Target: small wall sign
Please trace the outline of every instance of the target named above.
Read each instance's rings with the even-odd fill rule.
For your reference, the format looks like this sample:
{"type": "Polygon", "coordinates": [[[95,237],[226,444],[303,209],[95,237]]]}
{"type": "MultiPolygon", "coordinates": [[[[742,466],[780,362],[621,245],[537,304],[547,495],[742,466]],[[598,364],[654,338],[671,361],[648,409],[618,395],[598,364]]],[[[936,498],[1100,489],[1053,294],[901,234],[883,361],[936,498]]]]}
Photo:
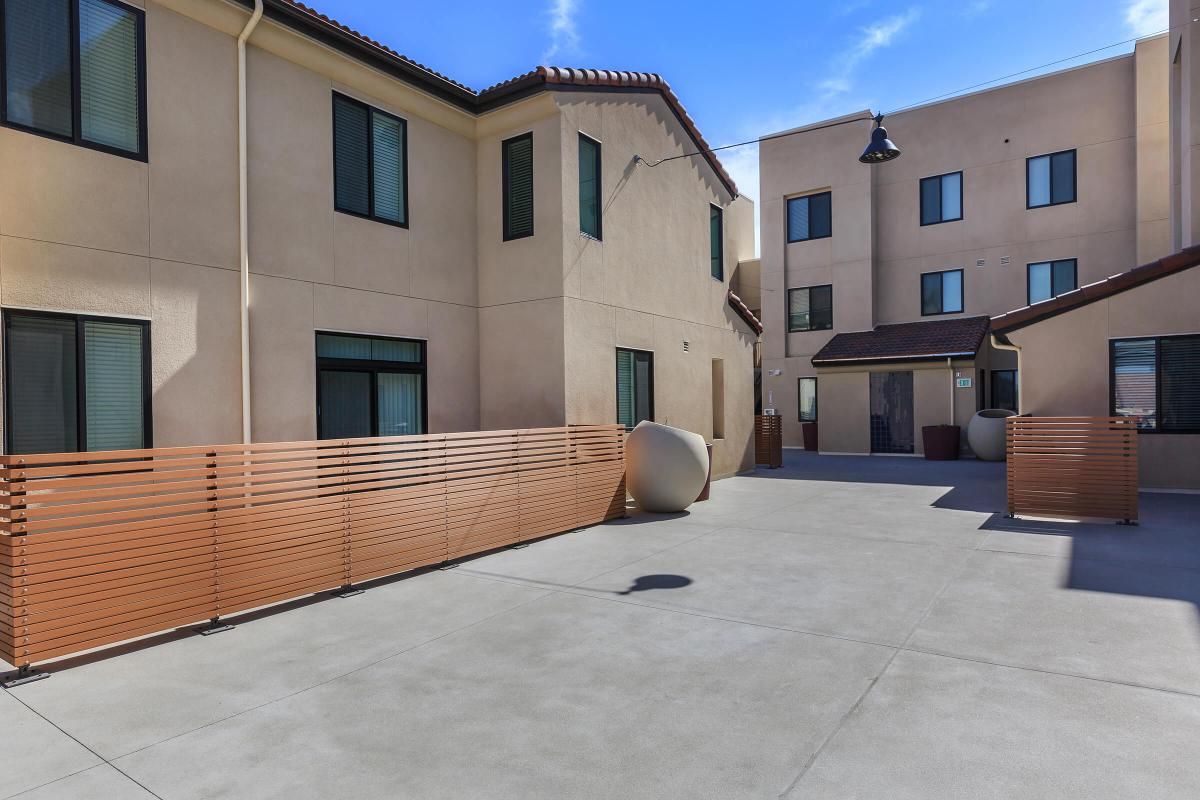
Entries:
{"type": "Polygon", "coordinates": [[[968,377],[957,377],[956,380],[956,387],[960,389],[966,389],[972,387],[972,378],[968,377]]]}

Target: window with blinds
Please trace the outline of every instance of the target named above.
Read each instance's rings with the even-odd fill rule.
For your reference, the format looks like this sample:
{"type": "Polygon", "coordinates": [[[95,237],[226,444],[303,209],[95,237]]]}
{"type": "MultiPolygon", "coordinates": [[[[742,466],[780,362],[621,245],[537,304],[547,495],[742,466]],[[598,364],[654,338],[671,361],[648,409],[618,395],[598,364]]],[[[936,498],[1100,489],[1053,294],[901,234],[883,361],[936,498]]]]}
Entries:
{"type": "Polygon", "coordinates": [[[144,11],[109,0],[2,0],[5,104],[2,111],[5,124],[112,153],[146,159],[144,11]]]}
{"type": "Polygon", "coordinates": [[[1164,337],[1115,340],[1111,342],[1111,407],[1114,415],[1139,417],[1139,427],[1145,430],[1179,433],[1200,433],[1200,334],[1164,337]]]}
{"type": "Polygon", "coordinates": [[[601,147],[600,143],[580,133],[578,139],[578,153],[579,215],[580,233],[598,240],[602,238],[602,216],[601,147]]]}
{"type": "Polygon", "coordinates": [[[404,120],[348,97],[335,93],[333,97],[334,179],[335,210],[346,213],[404,227],[408,225],[406,124],[404,120]]]}
{"type": "Polygon", "coordinates": [[[831,191],[817,194],[790,198],[786,204],[786,216],[787,242],[791,243],[829,237],[831,236],[831,191]]]}
{"type": "Polygon", "coordinates": [[[532,132],[502,141],[502,199],[503,237],[505,241],[531,236],[534,232],[533,140],[532,132]]]}
{"type": "Polygon", "coordinates": [[[644,420],[653,420],[653,356],[649,352],[619,348],[616,352],[616,390],[617,422],[631,429],[644,420]]]}
{"type": "Polygon", "coordinates": [[[823,285],[788,290],[788,332],[799,332],[832,329],[832,285],[823,285]]]}
{"type": "Polygon", "coordinates": [[[713,278],[720,281],[724,281],[723,258],[723,212],[721,208],[710,204],[709,224],[710,242],[710,273],[713,278]]]}
{"type": "Polygon", "coordinates": [[[9,453],[97,451],[151,447],[148,369],[148,323],[54,314],[5,311],[5,367],[8,390],[5,406],[6,445],[9,453]]]}
{"type": "Polygon", "coordinates": [[[426,391],[426,343],[419,340],[387,338],[338,333],[321,332],[316,334],[318,439],[409,435],[425,433],[427,429],[426,391]]]}
{"type": "Polygon", "coordinates": [[[1041,302],[1071,291],[1077,288],[1077,259],[1063,259],[1054,261],[1027,264],[1027,298],[1030,305],[1041,302]]]}

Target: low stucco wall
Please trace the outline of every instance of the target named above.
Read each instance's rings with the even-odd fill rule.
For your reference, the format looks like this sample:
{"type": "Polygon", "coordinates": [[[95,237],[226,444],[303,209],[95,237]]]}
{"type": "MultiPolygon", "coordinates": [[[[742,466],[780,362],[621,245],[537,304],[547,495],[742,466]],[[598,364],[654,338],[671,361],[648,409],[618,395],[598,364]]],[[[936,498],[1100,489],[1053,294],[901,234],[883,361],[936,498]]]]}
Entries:
{"type": "MultiPolygon", "coordinates": [[[[1200,269],[1193,269],[1149,283],[1009,333],[1007,338],[1021,348],[1022,411],[1037,416],[1106,416],[1110,414],[1110,339],[1132,337],[1194,333],[1200,330],[1200,269]]],[[[1147,433],[1139,437],[1140,483],[1145,488],[1200,489],[1200,435],[1147,433]]]]}

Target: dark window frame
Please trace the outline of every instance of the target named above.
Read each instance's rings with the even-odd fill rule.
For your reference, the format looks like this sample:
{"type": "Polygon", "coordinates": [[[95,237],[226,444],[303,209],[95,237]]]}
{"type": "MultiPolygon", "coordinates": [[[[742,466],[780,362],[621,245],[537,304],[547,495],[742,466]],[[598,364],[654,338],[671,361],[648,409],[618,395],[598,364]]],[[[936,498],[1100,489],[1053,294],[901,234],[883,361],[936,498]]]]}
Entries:
{"type": "Polygon", "coordinates": [[[819,413],[818,376],[803,376],[797,378],[797,421],[800,423],[815,423],[819,421],[819,413]],[[812,419],[805,419],[801,402],[800,386],[804,380],[812,380],[814,385],[813,400],[813,414],[812,419]]]}
{"type": "MultiPolygon", "coordinates": [[[[939,316],[965,313],[965,271],[961,268],[942,270],[920,273],[919,292],[920,309],[922,317],[931,316],[939,316]],[[927,276],[937,275],[942,276],[956,272],[960,274],[960,306],[959,310],[948,311],[926,312],[924,304],[924,283],[927,276]]],[[[940,300],[939,306],[945,309],[944,279],[942,279],[939,286],[940,300]]]]}
{"type": "Polygon", "coordinates": [[[919,179],[918,212],[921,227],[943,224],[963,220],[965,216],[964,199],[964,182],[962,170],[950,172],[926,177],[919,179]],[[954,218],[945,218],[943,208],[942,179],[954,175],[959,175],[959,216],[954,218]],[[938,181],[938,195],[939,217],[936,221],[925,222],[923,214],[923,196],[924,186],[927,181],[938,181]]]}
{"type": "Polygon", "coordinates": [[[314,351],[316,366],[316,437],[317,441],[330,441],[334,439],[321,439],[321,423],[322,395],[320,375],[323,369],[348,372],[365,372],[370,374],[370,398],[371,416],[370,421],[371,437],[379,437],[378,396],[378,373],[420,374],[422,378],[421,394],[422,404],[421,417],[422,433],[412,435],[425,435],[429,433],[428,415],[429,411],[428,394],[428,344],[427,340],[381,335],[351,333],[318,329],[314,333],[314,351]],[[333,336],[355,339],[382,340],[420,344],[421,358],[419,362],[402,362],[366,359],[348,359],[319,356],[319,336],[333,336]]]}
{"type": "Polygon", "coordinates": [[[510,145],[526,139],[530,141],[531,184],[535,184],[535,154],[533,146],[533,132],[529,131],[524,133],[501,141],[502,215],[502,241],[506,242],[534,236],[536,225],[536,206],[535,185],[531,185],[531,210],[529,231],[515,234],[511,231],[509,224],[510,196],[509,185],[509,151],[510,145]]]}
{"type": "Polygon", "coordinates": [[[7,62],[5,20],[6,15],[5,0],[0,0],[0,126],[137,161],[148,163],[147,79],[145,10],[116,0],[100,0],[110,5],[132,13],[136,21],[136,54],[138,77],[138,150],[134,152],[84,139],[82,133],[80,27],[79,0],[69,0],[72,135],[66,136],[8,120],[7,95],[7,62]]]}
{"type": "MultiPolygon", "coordinates": [[[[1045,260],[1027,263],[1027,305],[1033,305],[1032,292],[1032,267],[1036,265],[1045,264],[1051,264],[1051,296],[1045,300],[1049,300],[1077,289],[1079,285],[1078,276],[1078,258],[1070,258],[1068,259],[1059,259],[1045,260]],[[1073,264],[1074,280],[1074,286],[1066,292],[1055,294],[1053,289],[1054,279],[1054,263],[1070,262],[1073,264]]],[[[1037,302],[1046,302],[1044,300],[1037,302]]]]}
{"type": "Polygon", "coordinates": [[[834,315],[833,290],[832,284],[821,284],[809,286],[789,288],[786,292],[786,313],[788,333],[797,333],[830,330],[834,327],[833,319],[834,315]],[[830,303],[829,307],[830,321],[829,326],[812,327],[812,303],[811,294],[813,289],[828,288],[830,295],[830,303]],[[809,327],[803,328],[792,328],[792,293],[797,291],[809,291],[809,327]]]}
{"type": "Polygon", "coordinates": [[[577,136],[580,141],[586,140],[595,146],[596,158],[595,168],[596,172],[596,183],[594,200],[596,207],[596,230],[594,234],[583,229],[582,209],[580,209],[580,234],[596,241],[603,241],[603,189],[602,166],[602,143],[580,131],[577,136]]]}
{"type": "Polygon", "coordinates": [[[786,198],[784,206],[785,217],[784,222],[786,244],[798,243],[823,239],[832,237],[833,218],[832,209],[832,190],[819,192],[786,198]],[[829,233],[818,235],[792,239],[789,221],[790,217],[789,207],[793,201],[808,200],[810,203],[810,231],[811,229],[811,200],[814,198],[828,196],[830,205],[830,220],[829,233]]]}
{"type": "Polygon", "coordinates": [[[334,208],[336,212],[405,229],[409,228],[410,213],[409,204],[408,135],[406,120],[348,95],[335,91],[332,93],[331,110],[331,120],[333,147],[334,179],[333,183],[334,208]],[[336,115],[336,105],[339,100],[364,109],[367,113],[367,144],[368,210],[366,214],[339,206],[337,199],[337,155],[338,149],[336,115]],[[403,221],[397,221],[375,215],[375,164],[373,115],[377,114],[400,123],[402,133],[401,162],[403,197],[403,221]]]}
{"type": "Polygon", "coordinates": [[[1125,416],[1117,413],[1115,402],[1116,383],[1115,378],[1116,344],[1120,342],[1153,341],[1155,345],[1155,416],[1153,429],[1138,427],[1138,434],[1152,434],[1193,435],[1200,434],[1200,428],[1174,428],[1164,429],[1162,425],[1163,417],[1161,405],[1162,383],[1161,355],[1162,341],[1167,339],[1182,340],[1191,339],[1200,340],[1200,334],[1181,334],[1133,337],[1117,337],[1109,340],[1108,382],[1109,386],[1109,416],[1125,416]]]}
{"type": "Polygon", "coordinates": [[[1026,209],[1030,210],[1074,203],[1078,201],[1078,155],[1076,147],[1063,150],[1031,156],[1026,158],[1026,209]],[[1072,186],[1072,199],[1055,202],[1053,198],[1054,194],[1053,160],[1054,156],[1063,155],[1068,153],[1073,154],[1072,186]],[[1035,205],[1031,204],[1031,188],[1029,178],[1029,172],[1030,162],[1043,157],[1050,159],[1050,168],[1048,192],[1050,197],[1049,202],[1035,205]]]}
{"type": "Polygon", "coordinates": [[[709,203],[709,231],[710,253],[710,275],[714,280],[723,283],[725,279],[724,260],[724,229],[723,210],[719,205],[709,203]],[[714,255],[711,251],[712,245],[712,227],[714,218],[718,223],[717,250],[715,256],[717,271],[712,270],[714,255]]]}
{"type": "Polygon", "coordinates": [[[84,325],[86,321],[116,323],[140,327],[142,331],[142,425],[143,441],[141,449],[153,449],[152,370],[151,324],[149,320],[87,314],[77,314],[15,308],[2,308],[4,419],[4,445],[6,453],[13,453],[11,393],[9,389],[12,379],[10,367],[10,320],[15,316],[35,317],[75,321],[77,446],[81,448],[73,452],[103,452],[86,450],[87,436],[86,403],[86,355],[84,325]]]}
{"type": "MultiPolygon", "coordinates": [[[[638,354],[648,355],[648,414],[648,421],[655,421],[655,385],[654,352],[640,349],[624,347],[616,347],[614,353],[614,398],[618,400],[617,416],[619,416],[620,374],[620,366],[616,354],[622,352],[634,353],[635,359],[638,354]]],[[[633,377],[636,383],[636,369],[633,377]]],[[[620,424],[619,417],[616,423],[620,424]]]]}

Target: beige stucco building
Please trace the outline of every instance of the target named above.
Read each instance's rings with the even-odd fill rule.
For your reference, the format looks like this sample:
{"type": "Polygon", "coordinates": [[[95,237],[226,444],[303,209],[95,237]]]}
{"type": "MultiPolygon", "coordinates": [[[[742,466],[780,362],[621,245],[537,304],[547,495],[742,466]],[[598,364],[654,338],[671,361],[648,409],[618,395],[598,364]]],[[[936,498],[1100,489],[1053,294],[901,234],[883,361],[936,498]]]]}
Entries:
{"type": "MultiPolygon", "coordinates": [[[[922,454],[921,426],[966,423],[977,409],[1000,406],[1035,414],[1109,414],[1107,340],[1134,331],[1163,334],[1200,331],[1200,306],[1193,291],[1158,297],[1171,324],[1158,324],[1150,305],[1125,296],[1126,313],[1139,319],[1093,335],[1076,355],[1068,343],[1023,346],[1020,366],[1013,342],[986,334],[974,346],[962,338],[973,322],[1056,300],[1193,243],[1187,153],[1200,139],[1200,128],[1189,127],[1190,62],[1180,56],[1180,32],[1139,41],[1127,55],[891,114],[884,123],[903,156],[870,167],[857,161],[873,124],[869,111],[807,126],[760,143],[764,404],[783,416],[786,446],[801,445],[801,421],[818,417],[819,449],[824,452],[922,454]],[[1073,384],[1074,357],[1099,352],[1090,381],[1073,384]]],[[[1143,474],[1149,485],[1177,485],[1152,468],[1143,474]]],[[[1185,24],[1183,38],[1190,42],[1197,26],[1185,24]]],[[[1161,437],[1146,449],[1159,448],[1172,437],[1161,437]]],[[[1195,437],[1176,440],[1195,449],[1195,437]]]]}
{"type": "Polygon", "coordinates": [[[9,101],[0,140],[0,298],[6,318],[6,447],[98,449],[139,436],[156,447],[241,441],[245,422],[252,441],[305,440],[324,435],[436,432],[654,419],[701,433],[714,444],[714,475],[731,474],[751,463],[754,321],[730,303],[728,279],[735,264],[753,256],[752,209],[711,153],[650,168],[640,163],[707,148],[667,84],[655,75],[541,68],[482,92],[475,92],[289,0],[266,0],[264,18],[248,32],[254,3],[222,0],[71,1],[107,28],[102,40],[82,37],[82,74],[59,75],[51,58],[9,50],[9,101]],[[118,342],[141,322],[144,364],[118,342]],[[239,84],[245,80],[245,160],[239,160],[239,84]],[[125,369],[126,384],[105,385],[105,357],[125,369]],[[242,278],[247,281],[247,359],[242,359],[242,278]],[[104,402],[144,412],[108,420],[104,402]],[[239,71],[238,35],[247,37],[244,73],[239,71]],[[242,413],[243,367],[248,378],[249,414],[242,413]],[[246,218],[244,254],[239,239],[241,209],[246,218]],[[238,201],[243,162],[247,201],[238,201]],[[103,86],[92,75],[103,68],[111,81],[103,86]]]}

